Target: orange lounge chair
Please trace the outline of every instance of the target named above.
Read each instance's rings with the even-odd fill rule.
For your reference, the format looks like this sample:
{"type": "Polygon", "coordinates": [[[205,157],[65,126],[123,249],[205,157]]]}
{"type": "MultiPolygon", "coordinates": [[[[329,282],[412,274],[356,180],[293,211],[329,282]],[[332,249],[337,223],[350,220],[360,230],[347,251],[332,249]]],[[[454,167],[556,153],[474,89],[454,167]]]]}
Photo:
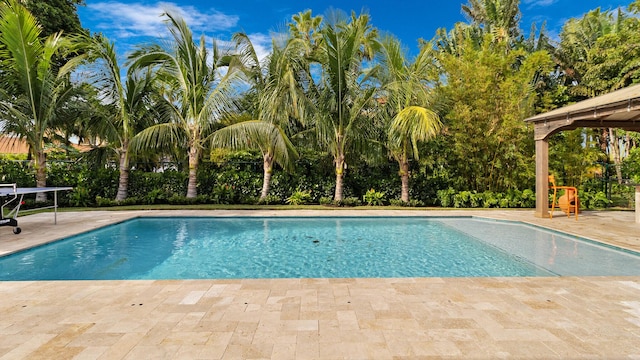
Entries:
{"type": "Polygon", "coordinates": [[[550,218],[554,217],[553,216],[553,212],[556,206],[566,213],[569,218],[572,211],[574,212],[577,220],[579,211],[579,203],[578,192],[576,187],[566,186],[557,186],[554,175],[549,175],[549,183],[551,184],[550,189],[553,189],[553,198],[551,204],[550,218]],[[558,197],[558,190],[564,190],[564,194],[558,197]]]}

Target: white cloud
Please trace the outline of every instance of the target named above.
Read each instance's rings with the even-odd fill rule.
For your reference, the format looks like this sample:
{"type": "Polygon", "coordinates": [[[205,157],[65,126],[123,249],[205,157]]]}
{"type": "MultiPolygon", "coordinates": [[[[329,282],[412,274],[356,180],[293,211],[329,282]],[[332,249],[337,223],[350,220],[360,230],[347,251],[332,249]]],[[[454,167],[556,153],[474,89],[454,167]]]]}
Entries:
{"type": "MultiPolygon", "coordinates": [[[[118,50],[125,54],[136,45],[152,38],[161,39],[171,39],[165,22],[167,18],[162,14],[169,12],[183,18],[192,31],[197,42],[203,34],[209,51],[214,40],[221,50],[230,50],[234,47],[231,38],[232,33],[241,30],[239,24],[239,17],[235,15],[224,14],[214,9],[203,11],[193,6],[178,5],[172,2],[131,2],[124,0],[104,0],[99,2],[87,1],[86,6],[82,8],[83,16],[83,25],[93,32],[101,32],[118,44],[118,50]]],[[[261,62],[271,53],[271,36],[263,33],[248,34],[261,62]]]]}
{"type": "Polygon", "coordinates": [[[239,19],[237,15],[228,15],[215,10],[204,12],[192,6],[182,6],[169,2],[158,2],[150,5],[139,3],[126,3],[115,1],[105,1],[94,3],[87,3],[86,8],[89,12],[93,25],[90,30],[103,32],[119,38],[146,37],[166,37],[167,29],[162,14],[169,12],[183,18],[194,33],[203,32],[219,32],[229,31],[236,27],[239,19]]]}
{"type": "Polygon", "coordinates": [[[544,7],[549,6],[559,1],[557,0],[523,0],[524,4],[528,5],[528,8],[535,7],[544,7]]]}
{"type": "Polygon", "coordinates": [[[261,62],[270,54],[272,47],[271,40],[271,36],[260,33],[256,33],[252,34],[247,34],[252,43],[255,51],[258,56],[258,58],[261,62]]]}

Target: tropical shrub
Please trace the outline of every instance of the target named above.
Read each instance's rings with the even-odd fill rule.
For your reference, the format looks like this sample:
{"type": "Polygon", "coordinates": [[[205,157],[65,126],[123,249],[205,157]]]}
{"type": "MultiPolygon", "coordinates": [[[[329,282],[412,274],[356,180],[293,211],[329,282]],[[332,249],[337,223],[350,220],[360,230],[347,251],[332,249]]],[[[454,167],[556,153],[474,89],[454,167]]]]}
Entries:
{"type": "Polygon", "coordinates": [[[411,198],[409,202],[406,202],[400,199],[393,199],[389,200],[391,206],[412,207],[423,207],[425,206],[424,202],[421,201],[416,199],[412,199],[411,198]]]}
{"type": "Polygon", "coordinates": [[[276,195],[267,195],[266,197],[261,199],[259,197],[255,202],[259,205],[275,205],[282,204],[282,198],[276,195]]]}
{"type": "Polygon", "coordinates": [[[238,194],[234,185],[230,185],[226,183],[220,184],[215,186],[212,191],[210,195],[211,201],[215,204],[232,204],[236,203],[239,199],[238,194]]]}
{"type": "Polygon", "coordinates": [[[338,201],[334,201],[335,204],[339,206],[344,206],[349,207],[358,206],[362,204],[358,197],[347,197],[342,200],[338,201]]]}
{"type": "Polygon", "coordinates": [[[286,203],[292,205],[299,205],[308,204],[310,203],[312,198],[311,195],[310,191],[306,190],[306,191],[299,190],[294,192],[291,196],[287,198],[286,203]]]}
{"type": "Polygon", "coordinates": [[[451,207],[453,203],[453,197],[456,192],[454,189],[450,188],[446,189],[437,191],[437,197],[439,202],[442,207],[451,207]]]}
{"type": "Polygon", "coordinates": [[[363,195],[363,199],[366,204],[370,206],[379,206],[384,205],[384,199],[385,193],[383,192],[378,192],[373,189],[371,189],[367,191],[365,195],[363,195]]]}
{"type": "Polygon", "coordinates": [[[90,196],[89,190],[83,186],[76,186],[74,190],[68,193],[69,205],[76,207],[86,207],[90,206],[93,202],[90,196]]]}

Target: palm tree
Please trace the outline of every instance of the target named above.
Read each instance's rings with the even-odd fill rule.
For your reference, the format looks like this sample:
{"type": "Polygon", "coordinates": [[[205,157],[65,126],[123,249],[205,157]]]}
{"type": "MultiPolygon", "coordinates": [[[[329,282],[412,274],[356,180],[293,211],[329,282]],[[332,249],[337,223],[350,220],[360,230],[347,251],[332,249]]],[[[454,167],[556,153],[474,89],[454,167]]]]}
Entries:
{"type": "MultiPolygon", "coordinates": [[[[556,54],[558,62],[571,83],[570,92],[580,97],[595,96],[615,89],[624,85],[624,79],[621,84],[616,77],[611,75],[619,69],[629,70],[632,75],[637,63],[633,56],[636,47],[632,45],[630,49],[623,48],[627,42],[616,37],[628,32],[634,35],[637,31],[637,24],[635,19],[631,19],[633,25],[628,28],[627,16],[620,8],[615,14],[611,11],[602,11],[598,8],[589,12],[579,19],[571,19],[563,27],[560,37],[560,46],[556,54]],[[618,53],[632,58],[628,60],[615,57],[618,53]]],[[[618,182],[622,183],[622,175],[619,137],[616,130],[612,128],[603,128],[599,138],[601,148],[605,151],[610,148],[613,156],[618,182]]],[[[630,84],[632,79],[626,79],[630,84]]]]}
{"type": "Polygon", "coordinates": [[[385,110],[383,114],[390,120],[388,128],[388,141],[387,145],[391,155],[398,163],[402,186],[401,199],[404,203],[409,203],[409,161],[411,157],[418,159],[419,155],[417,145],[418,141],[425,141],[435,136],[441,128],[441,123],[437,114],[432,110],[425,108],[429,94],[426,86],[422,80],[428,72],[428,68],[432,60],[430,47],[423,47],[413,63],[409,64],[398,40],[389,36],[382,41],[380,64],[383,84],[382,89],[385,110]]]}
{"type": "MultiPolygon", "coordinates": [[[[46,187],[46,168],[45,143],[54,133],[52,125],[73,89],[69,80],[69,73],[80,62],[72,57],[64,66],[58,67],[55,58],[69,56],[74,52],[74,42],[69,38],[63,37],[61,33],[54,34],[45,39],[40,39],[41,28],[33,16],[25,7],[15,0],[0,3],[0,56],[4,83],[0,92],[0,111],[4,116],[5,131],[13,133],[25,139],[28,145],[35,164],[36,174],[36,187],[46,187]]],[[[46,201],[46,195],[41,193],[36,196],[36,201],[41,202],[46,201]]]]}
{"type": "Polygon", "coordinates": [[[155,90],[153,86],[155,80],[151,71],[130,69],[123,83],[122,74],[114,44],[105,37],[101,36],[91,38],[85,38],[85,46],[89,59],[97,64],[93,77],[93,81],[97,86],[103,102],[113,108],[113,112],[109,116],[102,118],[92,124],[96,133],[108,140],[107,144],[117,155],[119,159],[119,178],[117,194],[115,200],[122,201],[127,197],[131,155],[129,147],[135,135],[152,124],[154,113],[152,99],[155,90]]]}
{"type": "Polygon", "coordinates": [[[257,105],[254,112],[251,116],[254,120],[245,121],[228,126],[215,132],[212,138],[212,143],[216,146],[234,149],[260,149],[263,159],[263,183],[260,199],[265,199],[269,191],[274,161],[286,170],[292,167],[294,158],[297,158],[298,154],[282,128],[287,127],[290,117],[300,117],[303,112],[302,108],[304,95],[298,85],[296,77],[300,64],[300,41],[293,40],[287,43],[284,49],[280,49],[274,43],[272,53],[265,61],[264,70],[260,62],[254,47],[248,36],[242,32],[234,35],[237,53],[228,60],[233,64],[235,60],[239,62],[247,80],[252,86],[251,90],[255,95],[257,105]]]}
{"type": "MultiPolygon", "coordinates": [[[[627,17],[624,12],[620,11],[615,14],[610,11],[602,11],[598,8],[589,12],[579,19],[571,19],[564,24],[560,37],[560,45],[556,53],[557,59],[564,71],[570,76],[569,80],[578,82],[577,86],[572,87],[572,91],[576,94],[582,96],[595,96],[600,94],[591,88],[583,85],[582,80],[585,75],[593,65],[592,53],[591,50],[595,48],[598,40],[604,36],[618,33],[624,29],[624,22],[627,17]]],[[[596,53],[599,57],[601,54],[596,53]]]]}
{"type": "MultiPolygon", "coordinates": [[[[310,46],[308,48],[310,51],[316,48],[321,41],[321,35],[319,31],[323,18],[320,16],[312,16],[312,10],[307,10],[297,14],[292,17],[292,21],[289,25],[289,33],[293,39],[300,39],[310,46]]],[[[308,51],[306,55],[310,55],[308,51]]]]}
{"type": "Polygon", "coordinates": [[[154,125],[140,132],[133,144],[135,149],[144,148],[158,148],[174,144],[187,150],[189,171],[186,198],[197,197],[196,177],[200,156],[216,125],[228,110],[232,108],[233,81],[237,73],[232,67],[222,76],[218,65],[222,55],[214,41],[212,53],[207,50],[204,34],[198,43],[194,42],[192,33],[184,20],[169,13],[165,13],[173,40],[168,47],[153,46],[141,49],[134,54],[132,67],[137,69],[147,66],[153,69],[158,81],[163,88],[163,94],[166,104],[170,110],[166,116],[171,119],[171,122],[154,125]]]}
{"type": "Polygon", "coordinates": [[[217,146],[226,148],[237,149],[253,149],[257,148],[261,151],[263,159],[263,184],[260,199],[262,200],[267,197],[270,187],[270,183],[274,162],[278,163],[285,169],[290,169],[293,164],[293,159],[299,155],[286,135],[279,126],[269,122],[260,120],[249,120],[225,127],[215,132],[212,138],[212,143],[217,146]]]}
{"type": "MultiPolygon", "coordinates": [[[[441,52],[447,53],[460,56],[466,43],[470,38],[474,43],[481,44],[483,40],[483,36],[482,31],[478,28],[461,22],[454,24],[454,28],[447,32],[445,28],[441,28],[437,30],[436,35],[433,41],[437,49],[441,52]]],[[[428,46],[431,44],[426,44],[423,46],[428,46]]]]}
{"type": "Polygon", "coordinates": [[[322,70],[318,84],[312,87],[312,97],[316,107],[313,115],[316,132],[320,143],[326,146],[334,159],[336,179],[334,201],[341,201],[343,197],[343,181],[347,154],[350,149],[364,151],[371,134],[374,116],[372,111],[375,93],[375,87],[367,85],[367,77],[363,76],[363,60],[372,58],[378,46],[377,40],[377,32],[369,23],[369,16],[363,14],[357,17],[352,13],[350,23],[343,19],[325,23],[321,29],[322,41],[314,55],[322,70]]]}
{"type": "Polygon", "coordinates": [[[475,25],[480,26],[488,33],[491,33],[494,39],[498,42],[504,42],[509,45],[520,36],[519,22],[521,17],[521,13],[519,7],[519,0],[469,0],[468,4],[462,6],[462,11],[475,25]]]}

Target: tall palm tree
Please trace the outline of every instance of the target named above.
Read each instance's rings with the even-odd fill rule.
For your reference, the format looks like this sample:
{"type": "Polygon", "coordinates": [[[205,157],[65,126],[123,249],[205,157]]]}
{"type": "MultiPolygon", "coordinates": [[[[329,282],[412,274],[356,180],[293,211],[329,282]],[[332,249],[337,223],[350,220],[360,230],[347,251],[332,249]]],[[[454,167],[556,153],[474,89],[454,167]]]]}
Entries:
{"type": "Polygon", "coordinates": [[[154,125],[140,132],[134,142],[134,148],[158,148],[174,144],[187,150],[189,171],[186,198],[197,197],[196,177],[199,161],[203,150],[216,125],[228,110],[233,107],[233,81],[236,77],[237,71],[230,67],[223,76],[220,71],[219,62],[223,56],[214,41],[212,52],[207,50],[204,34],[198,43],[194,41],[192,33],[184,20],[170,13],[165,13],[173,40],[168,47],[154,46],[142,49],[133,54],[133,68],[141,68],[147,66],[153,69],[158,81],[164,89],[163,96],[170,111],[166,116],[171,119],[171,122],[154,125]]]}
{"type": "Polygon", "coordinates": [[[519,0],[469,0],[468,4],[462,6],[462,11],[474,24],[482,27],[487,33],[491,33],[497,42],[504,42],[509,45],[520,36],[519,22],[521,17],[521,13],[519,7],[519,0]]]}
{"type": "MultiPolygon", "coordinates": [[[[72,92],[73,88],[70,84],[68,73],[80,62],[68,56],[70,60],[61,68],[56,63],[56,57],[65,57],[73,53],[75,45],[73,41],[59,33],[54,34],[45,39],[40,39],[41,29],[36,20],[28,10],[16,0],[10,0],[0,3],[0,57],[4,83],[0,91],[0,111],[4,116],[5,131],[13,133],[25,139],[28,145],[35,164],[36,174],[36,187],[46,187],[46,169],[45,142],[55,133],[52,124],[72,92]]],[[[36,201],[41,202],[46,200],[46,195],[41,193],[36,196],[36,201]]]]}
{"type": "Polygon", "coordinates": [[[583,86],[582,79],[591,66],[590,50],[595,47],[598,40],[605,35],[617,33],[622,29],[626,16],[623,12],[619,11],[615,14],[610,11],[602,11],[598,8],[589,12],[579,19],[571,19],[564,24],[560,37],[560,45],[556,53],[557,60],[562,68],[570,77],[570,81],[576,81],[578,86],[572,87],[572,91],[577,94],[583,96],[594,96],[598,94],[588,87],[583,86]]]}
{"type": "Polygon", "coordinates": [[[396,39],[390,36],[382,41],[380,61],[382,88],[382,95],[385,109],[383,113],[389,120],[387,145],[391,155],[398,163],[402,186],[401,193],[401,201],[409,203],[409,161],[411,157],[418,159],[419,155],[417,144],[420,141],[425,141],[435,136],[441,128],[441,123],[437,114],[433,111],[425,107],[428,103],[428,93],[427,88],[423,80],[429,72],[428,68],[432,62],[431,48],[424,46],[412,64],[407,61],[400,42],[396,39]]]}
{"type": "Polygon", "coordinates": [[[307,55],[318,46],[321,41],[321,34],[319,30],[323,20],[322,16],[312,16],[312,10],[307,10],[297,14],[292,17],[292,21],[289,25],[289,33],[292,38],[302,40],[309,45],[307,55]]]}
{"type": "Polygon", "coordinates": [[[131,155],[129,147],[135,135],[153,123],[154,107],[152,100],[154,93],[154,78],[152,72],[147,69],[137,70],[131,68],[124,80],[122,78],[122,70],[120,66],[114,44],[105,37],[99,36],[85,39],[85,49],[90,60],[94,62],[93,82],[98,88],[104,104],[109,104],[114,110],[108,117],[100,118],[98,122],[93,122],[94,131],[107,140],[107,145],[115,152],[119,159],[119,178],[117,194],[115,200],[122,201],[127,198],[131,155]]]}
{"type": "MultiPolygon", "coordinates": [[[[466,42],[471,38],[474,43],[481,44],[483,40],[483,36],[482,31],[478,28],[461,22],[454,24],[454,28],[447,32],[445,28],[441,28],[437,30],[436,35],[433,42],[439,51],[455,55],[461,55],[466,42]]],[[[429,46],[427,43],[423,46],[429,46]]]]}
{"type": "Polygon", "coordinates": [[[315,54],[315,61],[321,66],[321,76],[312,95],[316,107],[313,116],[319,142],[327,147],[334,159],[336,179],[334,201],[343,200],[343,185],[344,173],[347,167],[346,159],[349,150],[364,150],[371,134],[374,116],[372,111],[375,93],[375,88],[366,84],[367,78],[363,76],[363,60],[372,58],[377,50],[377,32],[369,23],[369,16],[365,14],[356,16],[353,12],[349,21],[340,18],[325,23],[321,29],[322,41],[315,54]]]}
{"type": "Polygon", "coordinates": [[[237,149],[260,149],[263,159],[263,183],[260,199],[265,199],[269,191],[274,162],[279,164],[285,169],[290,169],[293,165],[293,159],[297,158],[298,154],[283,129],[287,127],[290,117],[296,117],[300,118],[303,112],[303,103],[304,95],[297,82],[296,75],[300,68],[300,41],[293,40],[287,43],[284,49],[280,49],[277,45],[273,43],[273,50],[262,66],[254,47],[248,36],[243,33],[236,33],[234,37],[237,53],[229,59],[231,64],[236,60],[240,63],[245,77],[252,86],[251,90],[255,95],[257,105],[251,116],[253,120],[245,121],[228,126],[215,132],[212,138],[212,143],[216,146],[237,149]]]}
{"type": "Polygon", "coordinates": [[[298,155],[294,147],[282,129],[275,124],[261,120],[249,120],[225,127],[215,132],[212,138],[212,142],[215,146],[236,149],[260,149],[263,159],[263,184],[260,197],[261,200],[265,199],[268,195],[270,188],[270,182],[272,174],[274,162],[278,163],[285,169],[290,169],[293,165],[293,161],[298,155]]]}

